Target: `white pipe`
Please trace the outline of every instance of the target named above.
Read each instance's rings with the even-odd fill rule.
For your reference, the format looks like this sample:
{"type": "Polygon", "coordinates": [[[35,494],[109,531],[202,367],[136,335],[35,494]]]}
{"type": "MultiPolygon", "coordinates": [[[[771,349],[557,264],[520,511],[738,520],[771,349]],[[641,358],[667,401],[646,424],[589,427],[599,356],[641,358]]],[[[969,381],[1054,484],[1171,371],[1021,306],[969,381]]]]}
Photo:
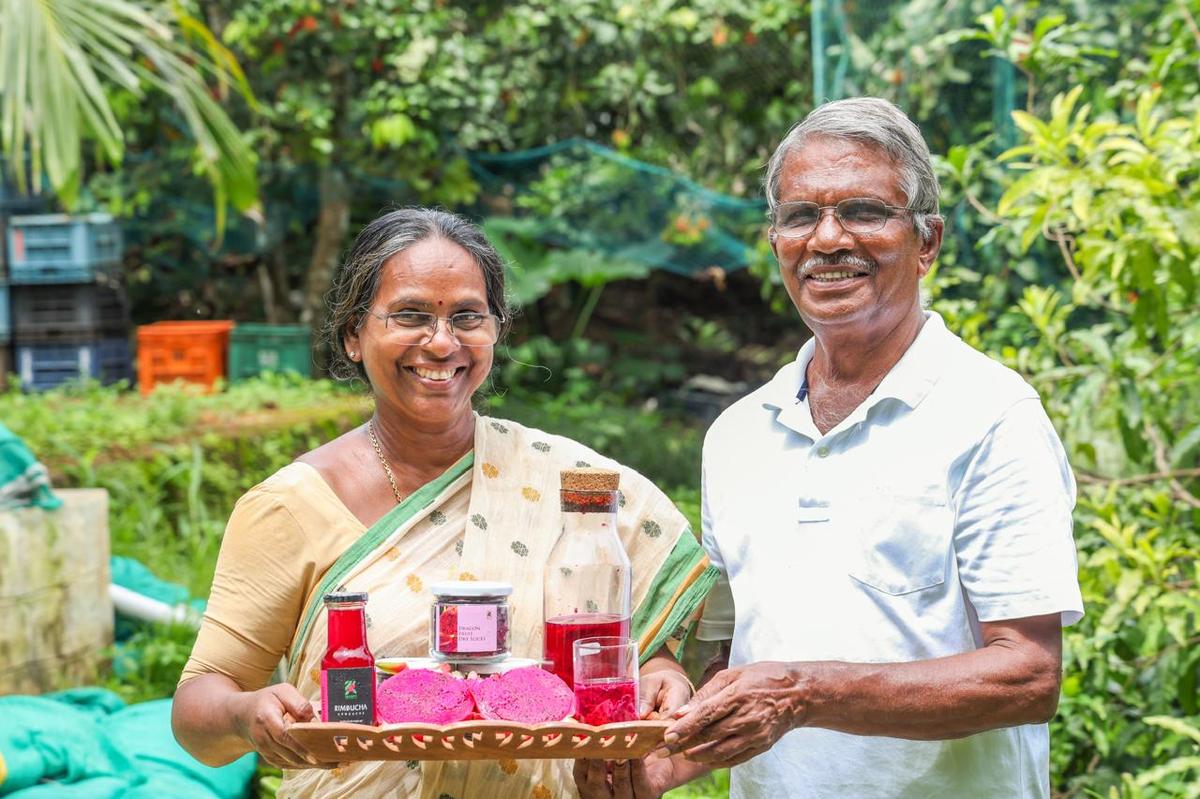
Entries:
{"type": "Polygon", "coordinates": [[[122,615],[149,622],[160,623],[174,623],[185,624],[197,629],[201,618],[193,609],[184,604],[170,605],[115,584],[109,584],[109,594],[116,612],[122,615]]]}

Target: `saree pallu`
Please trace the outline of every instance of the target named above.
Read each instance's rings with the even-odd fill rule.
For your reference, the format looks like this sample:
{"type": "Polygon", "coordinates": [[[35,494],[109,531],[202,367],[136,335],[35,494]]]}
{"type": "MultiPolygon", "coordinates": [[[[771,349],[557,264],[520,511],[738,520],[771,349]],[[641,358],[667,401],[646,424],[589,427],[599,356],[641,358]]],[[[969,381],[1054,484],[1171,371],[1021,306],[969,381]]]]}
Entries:
{"type": "MultiPolygon", "coordinates": [[[[558,472],[565,468],[591,466],[617,469],[621,474],[617,532],[631,560],[633,607],[631,635],[638,639],[643,662],[664,646],[677,653],[717,575],[683,517],[663,493],[645,478],[575,442],[505,421],[476,417],[474,449],[443,474],[412,494],[373,526],[338,559],[309,598],[289,651],[289,681],[312,700],[319,700],[319,665],[327,644],[321,597],[331,590],[368,591],[368,639],[375,656],[426,656],[432,582],[447,579],[507,581],[514,586],[510,630],[513,657],[542,658],[543,567],[561,531],[558,472]]],[[[576,795],[569,759],[431,762],[363,762],[330,771],[304,770],[286,772],[278,797],[419,797],[423,799],[542,799],[576,795]]]]}

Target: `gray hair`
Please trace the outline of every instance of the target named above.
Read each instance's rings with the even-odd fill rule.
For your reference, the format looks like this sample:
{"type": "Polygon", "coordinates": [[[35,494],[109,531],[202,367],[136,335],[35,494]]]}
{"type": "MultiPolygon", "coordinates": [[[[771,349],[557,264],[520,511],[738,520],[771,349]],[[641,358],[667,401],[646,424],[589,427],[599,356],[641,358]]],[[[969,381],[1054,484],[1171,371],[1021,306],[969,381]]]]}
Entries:
{"type": "Polygon", "coordinates": [[[343,338],[362,324],[379,290],[383,267],[390,258],[425,240],[439,238],[460,245],[478,264],[483,275],[489,311],[501,317],[504,332],[511,318],[505,292],[504,261],[479,227],[463,217],[443,210],[418,207],[408,207],[389,211],[366,225],[354,240],[326,298],[329,314],[323,333],[330,350],[329,374],[340,380],[367,379],[363,364],[349,360],[345,352],[343,338]]]}
{"type": "Polygon", "coordinates": [[[780,174],[785,160],[789,154],[798,149],[810,138],[823,137],[854,140],[884,150],[899,167],[900,186],[906,197],[906,206],[911,209],[914,227],[922,240],[927,242],[933,234],[931,219],[939,217],[939,186],[928,147],[919,129],[897,106],[882,98],[860,97],[830,102],[817,107],[791,129],[773,153],[768,163],[764,183],[769,208],[773,213],[778,203],[780,174]]]}

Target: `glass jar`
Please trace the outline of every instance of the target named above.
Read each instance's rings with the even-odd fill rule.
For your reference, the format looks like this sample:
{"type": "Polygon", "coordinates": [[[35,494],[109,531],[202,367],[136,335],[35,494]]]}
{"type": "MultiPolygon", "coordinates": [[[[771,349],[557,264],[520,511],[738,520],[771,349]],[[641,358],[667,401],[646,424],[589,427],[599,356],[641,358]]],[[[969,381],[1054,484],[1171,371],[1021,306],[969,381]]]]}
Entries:
{"type": "Polygon", "coordinates": [[[507,658],[510,651],[510,606],[508,598],[513,590],[511,584],[497,581],[445,581],[431,584],[430,588],[434,596],[430,619],[430,657],[443,662],[494,662],[507,658]]]}

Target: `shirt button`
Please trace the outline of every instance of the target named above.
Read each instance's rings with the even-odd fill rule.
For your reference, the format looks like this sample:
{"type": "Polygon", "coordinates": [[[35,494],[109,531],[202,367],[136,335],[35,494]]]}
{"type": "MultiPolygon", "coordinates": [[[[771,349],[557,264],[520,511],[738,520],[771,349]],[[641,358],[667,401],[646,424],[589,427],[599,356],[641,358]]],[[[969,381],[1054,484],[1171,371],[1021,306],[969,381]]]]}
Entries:
{"type": "Polygon", "coordinates": [[[820,458],[824,458],[828,456],[830,451],[829,447],[822,445],[817,450],[817,454],[820,458]]]}

